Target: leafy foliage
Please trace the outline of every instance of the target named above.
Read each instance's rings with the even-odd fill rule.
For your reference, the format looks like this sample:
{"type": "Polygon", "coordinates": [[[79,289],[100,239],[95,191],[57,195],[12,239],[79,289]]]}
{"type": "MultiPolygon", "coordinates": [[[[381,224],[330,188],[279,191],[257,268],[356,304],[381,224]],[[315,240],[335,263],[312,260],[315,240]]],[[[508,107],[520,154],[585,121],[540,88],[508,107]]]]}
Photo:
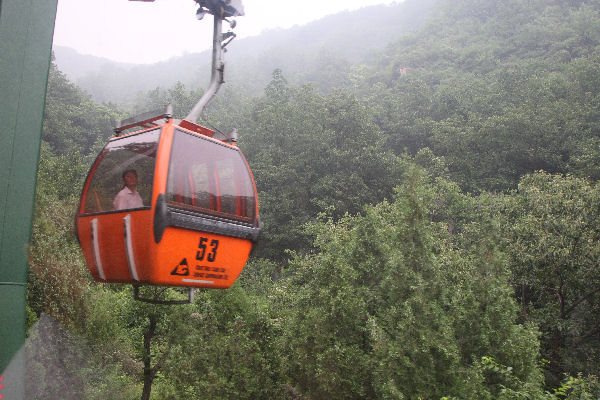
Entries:
{"type": "Polygon", "coordinates": [[[323,97],[309,85],[296,89],[289,86],[280,71],[275,71],[273,80],[265,90],[265,96],[258,100],[252,112],[254,124],[248,134],[248,143],[243,146],[256,178],[265,229],[260,254],[277,259],[285,249],[304,249],[308,247],[307,239],[303,239],[302,226],[316,217],[319,212],[326,212],[337,218],[347,213],[354,214],[360,212],[364,204],[376,203],[391,195],[393,187],[399,178],[399,168],[396,158],[385,148],[380,131],[370,118],[368,108],[360,104],[354,96],[340,90],[323,97]]]}
{"type": "MultiPolygon", "coordinates": [[[[511,290],[498,253],[483,238],[477,246],[453,250],[446,223],[429,221],[437,201],[445,201],[442,188],[443,182],[434,183],[413,167],[405,178],[393,203],[384,203],[369,208],[364,216],[348,217],[336,224],[330,222],[314,225],[317,253],[294,259],[292,276],[281,283],[286,304],[293,304],[287,322],[287,348],[294,349],[288,357],[289,373],[300,392],[311,398],[437,398],[449,393],[461,398],[494,398],[494,392],[487,385],[476,363],[483,355],[492,355],[514,366],[517,375],[524,381],[539,385],[536,363],[537,341],[534,326],[516,324],[517,308],[510,295],[511,290]]],[[[469,207],[470,199],[462,197],[462,207],[469,207]]]]}
{"type": "MultiPolygon", "coordinates": [[[[227,86],[203,115],[204,123],[225,130],[241,128],[240,144],[254,172],[260,196],[264,236],[237,284],[227,291],[200,291],[194,303],[176,307],[154,306],[133,301],[129,287],[91,284],[71,227],[81,183],[91,158],[110,134],[110,122],[126,115],[113,104],[96,104],[52,65],[49,85],[30,259],[28,303],[30,342],[42,349],[29,354],[32,378],[40,382],[31,398],[55,398],[63,387],[72,398],[148,398],[190,399],[199,398],[375,398],[590,399],[599,397],[599,290],[598,260],[600,193],[596,180],[600,177],[598,75],[600,2],[594,1],[459,0],[438,2],[436,18],[418,32],[401,38],[365,65],[350,65],[338,54],[323,48],[313,62],[320,70],[275,69],[262,95],[252,99],[227,86]],[[315,85],[296,85],[302,75],[311,78],[315,85]],[[48,316],[63,328],[44,328],[48,316]]],[[[202,93],[179,82],[170,88],[155,88],[124,107],[137,113],[172,103],[178,116],[184,116],[202,93]]],[[[180,295],[173,289],[142,288],[146,294],[172,298],[180,295]]]]}
{"type": "Polygon", "coordinates": [[[514,189],[522,175],[541,169],[551,173],[571,172],[575,174],[596,177],[594,145],[598,132],[596,91],[590,90],[589,82],[595,82],[600,34],[590,23],[598,16],[599,5],[595,2],[495,1],[479,1],[441,2],[438,17],[417,34],[407,36],[389,47],[387,56],[381,58],[378,67],[379,73],[364,83],[363,90],[369,101],[378,103],[377,116],[388,142],[398,152],[407,151],[412,154],[424,147],[430,147],[436,155],[446,157],[453,180],[469,191],[514,189]]]}
{"type": "Polygon", "coordinates": [[[544,332],[542,354],[550,363],[549,367],[553,382],[559,382],[564,371],[590,373],[597,373],[600,324],[599,291],[600,277],[597,260],[600,249],[600,234],[598,227],[600,204],[600,190],[597,185],[578,178],[555,176],[544,173],[539,173],[522,178],[518,193],[503,199],[501,211],[505,222],[504,238],[515,285],[518,290],[524,319],[536,322],[544,332]]]}
{"type": "Polygon", "coordinates": [[[95,104],[89,96],[67,79],[65,75],[58,70],[54,62],[52,62],[50,69],[46,99],[46,104],[43,131],[43,140],[49,144],[54,153],[62,155],[77,152],[87,155],[94,154],[100,150],[104,141],[109,138],[114,121],[122,118],[123,114],[118,112],[115,105],[109,104],[95,104]]]}

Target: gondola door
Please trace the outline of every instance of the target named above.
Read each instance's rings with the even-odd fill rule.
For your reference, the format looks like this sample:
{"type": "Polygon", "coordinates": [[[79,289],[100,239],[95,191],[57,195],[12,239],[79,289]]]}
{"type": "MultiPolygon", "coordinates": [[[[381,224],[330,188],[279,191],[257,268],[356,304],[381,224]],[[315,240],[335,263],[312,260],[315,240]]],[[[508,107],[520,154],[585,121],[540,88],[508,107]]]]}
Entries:
{"type": "Polygon", "coordinates": [[[85,183],[77,219],[78,236],[87,264],[95,279],[107,282],[135,282],[148,281],[150,261],[149,256],[149,241],[145,239],[152,235],[152,194],[157,151],[161,128],[151,130],[112,139],[98,157],[91,170],[85,183]],[[135,174],[135,188],[131,190],[125,186],[126,179],[130,179],[135,174]]]}

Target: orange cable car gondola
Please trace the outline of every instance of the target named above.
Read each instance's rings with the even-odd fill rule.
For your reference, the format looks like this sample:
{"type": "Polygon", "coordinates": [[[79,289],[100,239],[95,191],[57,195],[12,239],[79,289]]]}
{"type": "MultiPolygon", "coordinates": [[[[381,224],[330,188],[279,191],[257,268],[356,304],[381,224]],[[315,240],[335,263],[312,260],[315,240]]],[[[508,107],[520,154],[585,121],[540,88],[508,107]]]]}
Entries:
{"type": "Polygon", "coordinates": [[[223,36],[220,32],[222,16],[208,9],[215,17],[215,39],[213,49],[213,73],[211,87],[185,120],[173,120],[170,105],[165,112],[148,113],[119,122],[114,130],[117,134],[103,149],[92,166],[85,182],[76,219],[77,234],[88,267],[96,281],[152,285],[215,288],[229,288],[242,271],[260,231],[257,192],[252,173],[243,155],[236,145],[236,135],[218,140],[214,131],[193,123],[222,82],[223,64],[220,60],[223,36]]]}

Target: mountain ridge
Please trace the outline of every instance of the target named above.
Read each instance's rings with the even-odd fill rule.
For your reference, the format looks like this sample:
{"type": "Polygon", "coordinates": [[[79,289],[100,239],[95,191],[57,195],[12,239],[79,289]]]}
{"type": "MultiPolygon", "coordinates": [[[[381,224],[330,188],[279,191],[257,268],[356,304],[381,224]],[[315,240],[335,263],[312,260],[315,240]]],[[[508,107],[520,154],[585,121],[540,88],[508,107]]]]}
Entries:
{"type": "MultiPolygon", "coordinates": [[[[421,27],[437,0],[407,0],[401,3],[372,6],[353,11],[347,11],[326,16],[319,20],[303,25],[296,25],[287,29],[265,31],[259,35],[235,40],[230,45],[225,57],[227,64],[226,80],[245,87],[249,94],[258,94],[269,80],[274,69],[282,69],[291,82],[301,81],[329,58],[333,60],[340,59],[354,64],[361,63],[403,35],[421,27]]],[[[130,102],[137,93],[161,87],[170,87],[179,81],[190,87],[203,87],[209,76],[211,50],[179,56],[153,64],[132,64],[120,63],[96,56],[78,54],[75,50],[55,45],[54,50],[58,67],[72,80],[91,95],[95,101],[125,103],[130,102]]]]}

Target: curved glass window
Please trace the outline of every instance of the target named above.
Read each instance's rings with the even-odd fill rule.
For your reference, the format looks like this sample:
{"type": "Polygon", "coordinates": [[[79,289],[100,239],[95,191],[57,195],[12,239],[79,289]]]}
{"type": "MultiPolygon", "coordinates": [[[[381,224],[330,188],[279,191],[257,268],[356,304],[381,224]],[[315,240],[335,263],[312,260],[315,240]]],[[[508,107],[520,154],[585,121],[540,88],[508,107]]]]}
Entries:
{"type": "Polygon", "coordinates": [[[150,207],[155,163],[160,129],[154,130],[128,136],[111,141],[100,154],[92,170],[93,174],[85,196],[84,213],[107,212],[150,207]]]}
{"type": "Polygon", "coordinates": [[[216,143],[211,140],[182,131],[176,130],[174,134],[166,191],[167,202],[169,206],[249,223],[253,223],[255,218],[255,193],[251,177],[243,157],[237,148],[216,143]]]}

